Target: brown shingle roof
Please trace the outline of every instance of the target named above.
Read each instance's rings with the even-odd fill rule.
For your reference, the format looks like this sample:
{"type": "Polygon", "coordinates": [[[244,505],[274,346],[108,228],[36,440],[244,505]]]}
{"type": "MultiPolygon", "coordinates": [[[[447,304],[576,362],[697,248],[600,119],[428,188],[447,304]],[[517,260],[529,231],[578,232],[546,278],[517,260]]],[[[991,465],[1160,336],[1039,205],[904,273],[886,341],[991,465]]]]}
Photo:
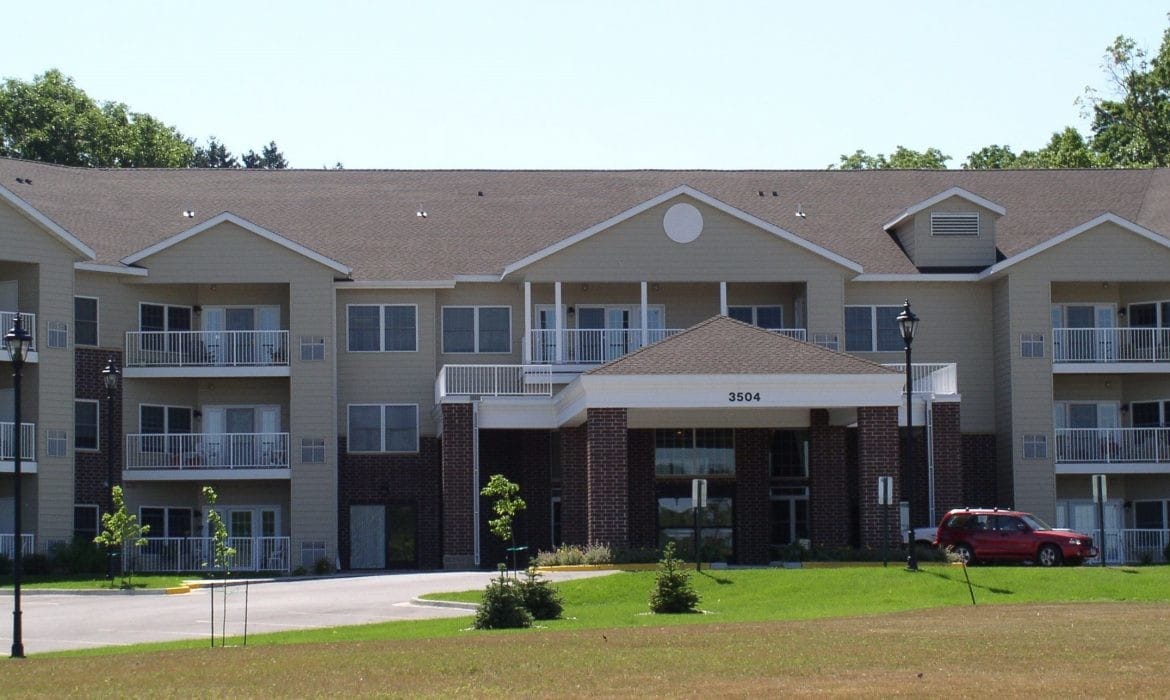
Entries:
{"type": "Polygon", "coordinates": [[[81,169],[0,158],[0,182],[96,250],[100,262],[113,262],[227,210],[353,268],[356,280],[448,280],[458,274],[498,274],[507,265],[682,184],[688,185],[863,265],[867,273],[910,273],[916,270],[882,225],[910,206],[956,185],[1004,206],[1008,212],[997,223],[997,243],[1008,257],[1108,211],[1163,234],[1170,231],[1170,172],[1158,170],[935,171],[524,171],[127,170],[81,169]],[[808,218],[793,216],[798,204],[808,218]],[[182,217],[183,210],[195,210],[195,218],[182,217]],[[426,218],[415,216],[420,207],[428,213],[426,218]]]}
{"type": "Polygon", "coordinates": [[[797,340],[722,316],[715,316],[682,332],[591,370],[585,374],[598,375],[759,374],[888,374],[894,371],[875,363],[797,340]]]}

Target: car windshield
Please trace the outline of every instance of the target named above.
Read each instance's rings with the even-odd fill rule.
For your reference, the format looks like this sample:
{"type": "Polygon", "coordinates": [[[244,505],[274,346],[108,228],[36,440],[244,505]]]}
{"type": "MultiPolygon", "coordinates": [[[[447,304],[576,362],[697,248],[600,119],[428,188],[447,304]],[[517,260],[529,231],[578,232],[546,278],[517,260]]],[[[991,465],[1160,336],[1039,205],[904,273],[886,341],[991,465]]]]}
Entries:
{"type": "Polygon", "coordinates": [[[1053,529],[1047,523],[1035,516],[1027,513],[1023,513],[1019,515],[1032,530],[1041,530],[1045,531],[1053,529]]]}

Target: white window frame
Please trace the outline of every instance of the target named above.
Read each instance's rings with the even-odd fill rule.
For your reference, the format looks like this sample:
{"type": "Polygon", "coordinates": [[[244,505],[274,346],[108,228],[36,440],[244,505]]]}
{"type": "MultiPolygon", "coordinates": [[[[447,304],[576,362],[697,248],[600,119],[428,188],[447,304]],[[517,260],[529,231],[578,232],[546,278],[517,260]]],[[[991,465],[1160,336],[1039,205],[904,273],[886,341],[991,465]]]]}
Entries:
{"type": "Polygon", "coordinates": [[[419,346],[419,316],[417,304],[403,303],[351,303],[346,305],[346,342],[347,352],[360,353],[374,353],[378,352],[395,353],[407,353],[418,352],[419,346]],[[385,309],[389,307],[409,307],[414,309],[414,328],[413,349],[407,350],[385,350],[385,309]],[[377,349],[354,349],[350,344],[349,326],[350,322],[350,310],[354,307],[374,307],[378,309],[378,334],[377,349]]]}
{"type": "Polygon", "coordinates": [[[311,438],[307,437],[301,437],[301,462],[305,464],[316,464],[325,463],[326,459],[326,439],[322,437],[311,438]]]}
{"type": "Polygon", "coordinates": [[[74,503],[74,516],[73,531],[76,536],[77,529],[77,509],[92,510],[95,529],[95,535],[102,532],[100,507],[95,504],[74,503]]]}
{"type": "Polygon", "coordinates": [[[751,312],[751,319],[749,323],[754,326],[768,330],[777,330],[786,328],[784,308],[783,304],[728,304],[728,316],[731,317],[731,309],[749,309],[751,312]],[[774,308],[779,310],[780,314],[780,325],[776,327],[766,326],[760,325],[758,319],[760,308],[774,308]]]}
{"type": "Polygon", "coordinates": [[[1046,354],[1044,333],[1026,332],[1020,333],[1020,357],[1026,359],[1043,359],[1046,354]]]}
{"type": "Polygon", "coordinates": [[[100,314],[100,301],[99,297],[88,296],[84,295],[74,295],[75,304],[74,313],[74,344],[79,346],[90,347],[96,347],[100,346],[100,327],[101,323],[100,314]],[[77,332],[80,327],[76,314],[76,299],[81,299],[92,300],[94,303],[94,339],[96,341],[92,344],[80,342],[80,334],[77,332]]]}
{"type": "Polygon", "coordinates": [[[173,536],[169,534],[170,511],[186,510],[189,514],[190,522],[190,533],[187,537],[198,537],[198,531],[195,526],[195,515],[198,511],[194,508],[186,506],[160,506],[145,504],[138,507],[138,523],[143,524],[143,517],[142,513],[144,509],[155,509],[163,511],[163,523],[166,530],[165,534],[158,534],[150,531],[143,536],[149,539],[167,539],[181,536],[173,536]]]}
{"type": "Polygon", "coordinates": [[[157,433],[162,435],[181,434],[189,434],[187,433],[175,433],[171,431],[171,427],[169,421],[171,409],[184,410],[188,412],[190,419],[191,433],[195,433],[195,410],[192,406],[145,403],[140,403],[138,413],[138,423],[139,433],[144,433],[142,417],[143,417],[142,410],[145,408],[159,408],[163,409],[163,415],[164,429],[162,433],[157,433]]]}
{"type": "Polygon", "coordinates": [[[1145,328],[1170,328],[1170,318],[1167,318],[1162,312],[1164,304],[1170,303],[1170,299],[1160,299],[1156,300],[1145,300],[1130,302],[1126,304],[1126,308],[1127,319],[1132,319],[1132,307],[1142,305],[1153,305],[1155,310],[1156,326],[1145,328]]]}
{"type": "Polygon", "coordinates": [[[179,308],[188,310],[190,314],[190,328],[183,330],[196,331],[194,309],[193,305],[175,304],[160,302],[140,301],[138,304],[138,313],[136,321],[139,332],[153,332],[142,329],[142,307],[148,305],[162,307],[164,310],[163,318],[164,326],[162,332],[171,332],[169,324],[170,318],[169,311],[174,308],[179,308]]]}
{"type": "Polygon", "coordinates": [[[74,444],[74,448],[76,452],[96,453],[101,451],[102,447],[102,418],[101,401],[94,399],[75,398],[75,416],[74,427],[75,431],[74,444]],[[79,403],[87,403],[95,405],[95,447],[89,448],[87,447],[83,448],[76,445],[77,438],[76,405],[79,403]]]}
{"type": "Polygon", "coordinates": [[[511,305],[501,304],[490,304],[488,305],[445,305],[441,307],[440,316],[440,322],[442,327],[440,332],[443,354],[474,354],[507,355],[512,353],[512,327],[513,313],[511,305]],[[508,346],[506,350],[500,351],[480,351],[480,312],[484,309],[506,309],[508,313],[508,321],[507,336],[508,346]],[[445,331],[446,319],[445,314],[448,309],[473,309],[473,350],[467,351],[449,351],[446,347],[446,336],[445,331]]]}
{"type": "Polygon", "coordinates": [[[901,310],[901,306],[894,304],[845,304],[844,309],[857,308],[865,308],[870,310],[870,336],[868,349],[849,349],[849,330],[846,322],[845,329],[845,352],[904,352],[904,346],[883,349],[878,347],[878,332],[877,309],[882,308],[901,310]]]}
{"type": "Polygon", "coordinates": [[[326,341],[325,336],[300,336],[300,360],[304,362],[316,362],[325,360],[325,351],[326,341]],[[310,355],[306,358],[306,351],[310,355]]]}
{"type": "Polygon", "coordinates": [[[1041,433],[1033,434],[1022,434],[1022,459],[1029,460],[1044,460],[1048,459],[1048,444],[1047,435],[1041,433]]]}
{"type": "Polygon", "coordinates": [[[411,454],[418,453],[420,441],[419,408],[418,403],[388,403],[384,404],[366,403],[347,404],[347,423],[346,430],[347,444],[346,448],[347,453],[358,454],[411,454]],[[379,430],[380,434],[379,449],[373,450],[354,450],[352,447],[350,423],[352,419],[351,412],[353,408],[369,408],[376,407],[380,409],[379,422],[379,430]],[[387,450],[386,419],[386,409],[390,407],[410,407],[414,409],[414,448],[409,450],[387,450]]]}

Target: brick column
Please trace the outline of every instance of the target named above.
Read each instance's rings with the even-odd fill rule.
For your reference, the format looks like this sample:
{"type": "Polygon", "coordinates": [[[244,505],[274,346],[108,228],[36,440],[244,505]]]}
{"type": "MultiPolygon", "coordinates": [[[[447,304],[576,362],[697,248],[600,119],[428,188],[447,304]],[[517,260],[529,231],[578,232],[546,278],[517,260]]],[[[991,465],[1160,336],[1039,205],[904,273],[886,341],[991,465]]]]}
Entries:
{"type": "Polygon", "coordinates": [[[559,430],[562,481],[561,496],[561,534],[563,542],[567,544],[585,545],[588,541],[586,494],[586,426],[571,427],[559,430]]]}
{"type": "Polygon", "coordinates": [[[606,543],[614,548],[628,547],[627,413],[625,408],[591,408],[587,410],[586,479],[587,531],[589,543],[606,543]]]}
{"type": "Polygon", "coordinates": [[[956,402],[933,403],[932,418],[933,436],[935,499],[936,516],[940,519],[947,510],[964,506],[964,478],[962,460],[962,437],[960,431],[960,404],[956,402]]]}
{"type": "Polygon", "coordinates": [[[628,484],[629,542],[632,547],[643,548],[657,548],[657,501],[655,491],[656,480],[654,454],[654,430],[650,429],[628,430],[628,484]]]}
{"type": "Polygon", "coordinates": [[[770,431],[766,429],[736,429],[734,434],[735,448],[735,499],[734,504],[736,561],[741,564],[767,564],[770,560],[770,477],[768,460],[770,431]]]}
{"type": "MultiPolygon", "coordinates": [[[[894,490],[895,502],[901,500],[900,465],[898,410],[896,406],[858,407],[858,430],[860,513],[860,530],[862,547],[881,548],[883,531],[883,515],[876,499],[877,476],[894,476],[894,490]]],[[[900,546],[901,540],[897,506],[890,506],[889,514],[891,546],[900,546]]]]}
{"type": "Polygon", "coordinates": [[[474,566],[474,500],[477,489],[473,481],[472,407],[470,403],[442,403],[443,432],[441,454],[443,521],[443,567],[447,569],[470,568],[474,566]]]}
{"type": "Polygon", "coordinates": [[[810,535],[813,544],[820,547],[849,547],[849,507],[845,433],[844,426],[830,426],[828,411],[823,409],[810,410],[809,451],[809,483],[810,535]]]}

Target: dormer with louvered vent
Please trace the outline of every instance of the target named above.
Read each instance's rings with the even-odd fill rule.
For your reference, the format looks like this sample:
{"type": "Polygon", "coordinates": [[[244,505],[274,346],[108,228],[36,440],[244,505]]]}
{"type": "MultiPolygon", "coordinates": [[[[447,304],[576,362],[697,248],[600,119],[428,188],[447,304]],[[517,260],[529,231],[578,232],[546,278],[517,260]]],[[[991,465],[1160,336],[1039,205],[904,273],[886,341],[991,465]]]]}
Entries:
{"type": "Polygon", "coordinates": [[[998,204],[958,187],[954,187],[909,207],[896,218],[885,225],[884,229],[895,236],[910,259],[918,269],[981,269],[996,263],[995,225],[997,220],[1006,210],[998,204]]]}

